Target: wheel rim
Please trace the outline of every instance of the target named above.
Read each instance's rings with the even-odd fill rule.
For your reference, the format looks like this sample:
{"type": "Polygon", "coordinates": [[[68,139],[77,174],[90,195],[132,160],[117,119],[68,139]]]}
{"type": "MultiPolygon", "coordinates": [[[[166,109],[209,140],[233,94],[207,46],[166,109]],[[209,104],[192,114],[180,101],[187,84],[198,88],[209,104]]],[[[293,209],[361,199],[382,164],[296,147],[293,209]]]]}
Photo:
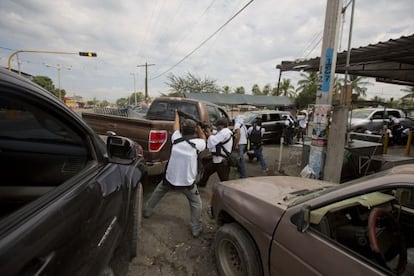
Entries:
{"type": "Polygon", "coordinates": [[[241,259],[240,260],[240,255],[235,245],[232,241],[225,239],[227,240],[221,240],[218,247],[218,252],[220,263],[222,267],[225,274],[225,275],[229,276],[238,275],[242,275],[243,271],[243,265],[241,259]]]}

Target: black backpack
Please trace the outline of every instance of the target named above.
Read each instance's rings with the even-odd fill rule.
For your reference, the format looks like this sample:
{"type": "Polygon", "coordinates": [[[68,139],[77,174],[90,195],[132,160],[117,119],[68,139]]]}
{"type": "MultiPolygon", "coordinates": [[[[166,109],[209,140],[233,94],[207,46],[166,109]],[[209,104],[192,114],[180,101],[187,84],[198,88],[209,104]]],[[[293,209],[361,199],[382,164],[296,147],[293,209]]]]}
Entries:
{"type": "Polygon", "coordinates": [[[261,126],[258,130],[256,124],[255,126],[254,124],[251,132],[248,137],[248,138],[250,142],[251,148],[259,148],[262,144],[262,139],[261,126]]]}
{"type": "Polygon", "coordinates": [[[174,140],[173,144],[177,144],[181,142],[185,141],[195,149],[197,154],[197,174],[194,183],[198,183],[201,179],[203,175],[204,169],[204,168],[201,156],[200,155],[200,151],[197,149],[195,144],[187,139],[183,137],[174,140]]]}

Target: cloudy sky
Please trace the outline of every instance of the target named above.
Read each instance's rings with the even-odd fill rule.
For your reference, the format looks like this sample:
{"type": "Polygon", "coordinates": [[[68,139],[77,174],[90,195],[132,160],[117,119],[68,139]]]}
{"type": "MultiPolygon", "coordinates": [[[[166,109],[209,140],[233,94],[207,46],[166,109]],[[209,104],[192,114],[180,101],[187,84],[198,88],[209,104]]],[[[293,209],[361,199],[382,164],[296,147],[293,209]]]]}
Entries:
{"type": "MultiPolygon", "coordinates": [[[[219,86],[228,85],[233,88],[244,86],[248,94],[254,84],[276,86],[278,72],[274,67],[283,60],[293,60],[299,58],[311,58],[320,55],[326,0],[255,0],[206,43],[201,44],[250,1],[246,0],[94,0],[84,1],[70,0],[1,0],[0,5],[0,65],[6,67],[9,56],[16,50],[60,51],[71,53],[82,51],[97,52],[98,58],[81,57],[75,54],[62,55],[34,53],[22,53],[18,55],[21,70],[33,75],[47,75],[58,85],[58,66],[61,73],[61,87],[70,95],[80,95],[86,98],[114,101],[133,92],[135,86],[137,91],[144,91],[145,68],[136,65],[156,64],[148,67],[149,96],[157,96],[168,91],[167,75],[171,73],[177,76],[184,76],[189,72],[201,78],[214,79],[219,86]],[[202,44],[200,48],[187,58],[183,59],[202,44]]],[[[351,47],[357,47],[414,34],[414,0],[357,0],[356,5],[351,47]]],[[[368,87],[368,94],[387,98],[402,94],[403,86],[376,84],[368,87]]],[[[340,51],[347,48],[351,8],[345,14],[340,46],[340,51]]],[[[292,79],[294,85],[300,77],[298,72],[288,72],[281,77],[292,79]]],[[[13,59],[12,67],[18,69],[17,59],[13,59]]]]}

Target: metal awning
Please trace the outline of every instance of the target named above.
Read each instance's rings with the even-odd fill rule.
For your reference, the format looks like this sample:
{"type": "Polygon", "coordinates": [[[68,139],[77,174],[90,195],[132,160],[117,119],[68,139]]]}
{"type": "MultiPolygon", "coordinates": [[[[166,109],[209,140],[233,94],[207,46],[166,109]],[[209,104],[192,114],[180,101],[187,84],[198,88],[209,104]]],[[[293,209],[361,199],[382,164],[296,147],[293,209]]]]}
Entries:
{"type": "MultiPolygon", "coordinates": [[[[405,85],[414,86],[414,34],[409,36],[403,36],[397,39],[391,39],[385,42],[381,42],[363,47],[355,48],[350,49],[350,65],[348,69],[348,74],[353,75],[376,78],[376,81],[405,85]]],[[[284,61],[279,65],[275,66],[282,71],[319,71],[320,57],[316,57],[308,60],[294,61],[284,61]]],[[[337,58],[336,73],[345,74],[347,50],[337,54],[337,58]]]]}

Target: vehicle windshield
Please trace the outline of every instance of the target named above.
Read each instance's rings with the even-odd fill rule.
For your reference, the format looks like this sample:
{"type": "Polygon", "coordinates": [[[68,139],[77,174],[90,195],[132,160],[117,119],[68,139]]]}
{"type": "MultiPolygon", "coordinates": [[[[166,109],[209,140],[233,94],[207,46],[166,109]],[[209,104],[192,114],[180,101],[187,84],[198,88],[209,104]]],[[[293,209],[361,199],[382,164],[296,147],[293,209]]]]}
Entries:
{"type": "Polygon", "coordinates": [[[351,185],[354,185],[363,181],[382,177],[388,174],[387,170],[374,174],[370,175],[356,179],[346,182],[313,190],[309,190],[297,191],[288,195],[284,200],[286,201],[288,200],[292,202],[288,205],[295,205],[300,204],[312,199],[331,192],[337,190],[342,189],[351,185]]]}
{"type": "Polygon", "coordinates": [[[260,117],[261,115],[257,113],[249,112],[247,112],[242,115],[244,119],[244,123],[247,124],[251,124],[255,118],[260,117]]]}
{"type": "Polygon", "coordinates": [[[364,119],[369,117],[369,116],[372,112],[372,110],[362,109],[356,109],[352,111],[352,119],[364,119]]]}

